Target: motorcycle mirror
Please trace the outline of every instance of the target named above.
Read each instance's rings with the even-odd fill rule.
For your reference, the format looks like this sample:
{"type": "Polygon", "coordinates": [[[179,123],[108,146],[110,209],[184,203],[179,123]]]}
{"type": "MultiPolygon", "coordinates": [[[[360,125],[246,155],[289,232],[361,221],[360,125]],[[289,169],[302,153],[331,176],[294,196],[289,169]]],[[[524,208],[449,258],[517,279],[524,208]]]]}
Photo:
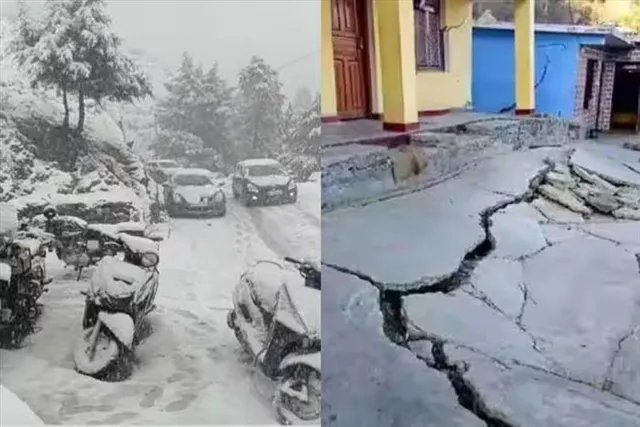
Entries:
{"type": "Polygon", "coordinates": [[[148,252],[141,255],[141,263],[143,267],[150,268],[157,266],[159,262],[159,257],[156,253],[150,252],[148,252]]]}

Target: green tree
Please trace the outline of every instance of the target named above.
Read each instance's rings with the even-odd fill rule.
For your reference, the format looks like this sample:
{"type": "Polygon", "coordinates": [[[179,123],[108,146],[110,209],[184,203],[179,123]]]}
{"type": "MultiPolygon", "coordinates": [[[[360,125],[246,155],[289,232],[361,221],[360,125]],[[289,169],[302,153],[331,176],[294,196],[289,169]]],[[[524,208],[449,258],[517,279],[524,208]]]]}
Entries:
{"type": "Polygon", "coordinates": [[[633,4],[631,9],[628,13],[622,20],[621,24],[627,27],[636,31],[640,32],[640,1],[636,0],[633,4]]]}

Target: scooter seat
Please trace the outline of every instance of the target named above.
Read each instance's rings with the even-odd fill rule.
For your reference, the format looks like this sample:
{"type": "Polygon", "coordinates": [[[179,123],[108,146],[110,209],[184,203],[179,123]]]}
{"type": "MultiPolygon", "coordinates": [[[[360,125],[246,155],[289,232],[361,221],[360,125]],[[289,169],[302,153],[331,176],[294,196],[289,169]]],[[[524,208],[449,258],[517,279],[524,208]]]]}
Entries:
{"type": "Polygon", "coordinates": [[[268,261],[260,261],[247,273],[246,278],[254,298],[264,309],[273,312],[277,299],[277,293],[284,283],[295,285],[303,286],[304,282],[298,273],[286,269],[281,265],[277,263],[268,261]]]}
{"type": "Polygon", "coordinates": [[[106,257],[99,262],[92,276],[91,283],[91,290],[95,293],[105,293],[113,297],[122,297],[133,293],[142,287],[147,281],[149,277],[149,273],[145,270],[141,268],[113,257],[106,257]]]}

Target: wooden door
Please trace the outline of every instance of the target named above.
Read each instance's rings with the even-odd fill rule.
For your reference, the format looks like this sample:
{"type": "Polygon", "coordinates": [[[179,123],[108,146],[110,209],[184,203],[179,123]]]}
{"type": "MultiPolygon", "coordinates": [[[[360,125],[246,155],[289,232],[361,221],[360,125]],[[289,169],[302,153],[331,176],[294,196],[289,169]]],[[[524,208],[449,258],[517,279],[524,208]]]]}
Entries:
{"type": "Polygon", "coordinates": [[[365,0],[332,0],[332,27],[337,104],[338,115],[344,119],[365,117],[369,111],[369,100],[366,46],[366,27],[365,0]]]}

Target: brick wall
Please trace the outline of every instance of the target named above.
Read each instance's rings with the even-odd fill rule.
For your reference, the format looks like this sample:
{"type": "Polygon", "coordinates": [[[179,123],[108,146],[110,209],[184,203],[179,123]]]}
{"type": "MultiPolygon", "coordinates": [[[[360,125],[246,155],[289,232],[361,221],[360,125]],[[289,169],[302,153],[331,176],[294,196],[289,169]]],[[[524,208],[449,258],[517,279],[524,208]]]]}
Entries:
{"type": "Polygon", "coordinates": [[[576,80],[576,86],[574,104],[574,119],[579,123],[583,133],[587,133],[598,128],[598,105],[601,76],[601,72],[606,71],[605,55],[601,52],[591,49],[585,47],[580,50],[578,61],[578,72],[576,80]],[[587,66],[590,59],[596,60],[596,69],[593,78],[593,85],[592,96],[587,109],[584,109],[584,99],[586,88],[587,66]]]}
{"type": "Polygon", "coordinates": [[[585,134],[593,130],[606,131],[610,130],[610,123],[611,119],[613,91],[615,79],[616,62],[640,62],[640,47],[626,53],[613,55],[587,47],[582,47],[579,53],[574,106],[574,117],[581,125],[585,134]],[[598,61],[598,66],[594,78],[593,96],[587,109],[583,109],[587,69],[587,63],[590,58],[598,61]],[[600,94],[600,83],[602,83],[602,91],[600,94]]]}
{"type": "Polygon", "coordinates": [[[605,131],[610,130],[610,125],[612,109],[613,87],[614,89],[615,72],[616,62],[605,62],[602,84],[603,85],[600,104],[600,117],[598,118],[596,130],[605,131]]]}

